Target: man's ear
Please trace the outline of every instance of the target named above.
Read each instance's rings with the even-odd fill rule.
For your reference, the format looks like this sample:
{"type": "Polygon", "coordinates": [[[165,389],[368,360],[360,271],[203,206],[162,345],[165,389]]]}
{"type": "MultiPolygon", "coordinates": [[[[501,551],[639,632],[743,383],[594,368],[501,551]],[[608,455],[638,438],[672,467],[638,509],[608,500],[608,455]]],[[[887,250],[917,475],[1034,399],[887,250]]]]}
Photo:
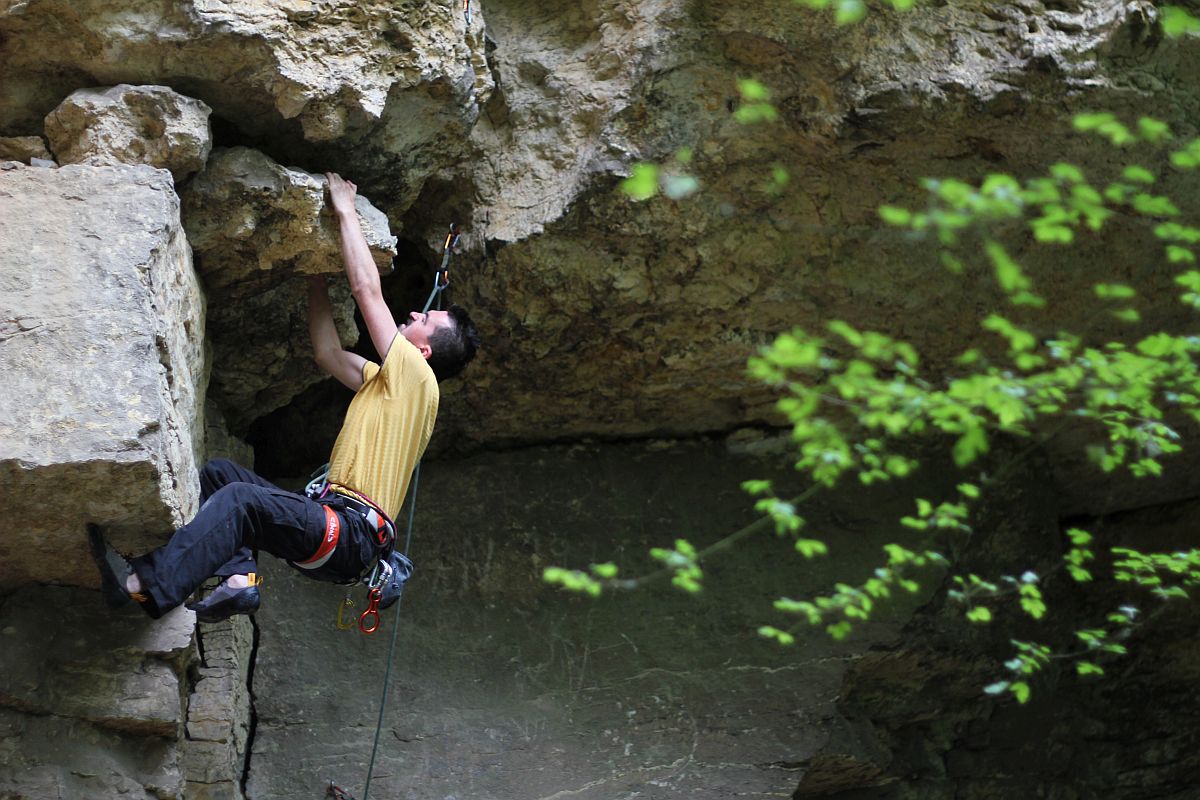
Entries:
{"type": "Polygon", "coordinates": [[[429,359],[432,353],[432,349],[430,345],[426,344],[418,345],[418,347],[421,354],[424,359],[429,359]]]}

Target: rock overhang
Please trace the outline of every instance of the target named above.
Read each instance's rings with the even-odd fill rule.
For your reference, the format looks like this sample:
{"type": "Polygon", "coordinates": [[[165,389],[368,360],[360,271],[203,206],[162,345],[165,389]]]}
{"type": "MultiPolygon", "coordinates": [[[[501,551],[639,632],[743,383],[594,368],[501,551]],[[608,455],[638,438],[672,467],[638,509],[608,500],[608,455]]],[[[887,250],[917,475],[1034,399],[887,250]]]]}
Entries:
{"type": "MultiPolygon", "coordinates": [[[[400,265],[389,292],[399,306],[422,300],[447,222],[467,229],[450,296],[476,312],[488,345],[463,386],[448,384],[439,435],[484,446],[554,437],[676,435],[775,424],[770,394],[745,378],[744,360],[775,334],[798,324],[817,329],[834,316],[915,340],[932,365],[944,365],[964,341],[982,336],[970,308],[997,301],[975,278],[963,282],[942,272],[933,253],[880,226],[874,209],[883,202],[919,203],[923,176],[977,177],[999,170],[1030,176],[1059,159],[1101,168],[1111,153],[1074,137],[1069,122],[1072,112],[1109,106],[1124,114],[1158,113],[1187,135],[1195,99],[1178,88],[1196,70],[1192,43],[1162,39],[1150,4],[1094,1],[1055,6],[972,3],[922,7],[908,14],[874,14],[862,25],[838,29],[824,16],[748,4],[614,3],[573,11],[511,1],[474,9],[471,21],[432,4],[410,3],[395,11],[368,3],[357,17],[321,16],[312,2],[279,9],[164,6],[171,47],[193,55],[226,47],[238,58],[211,67],[192,63],[142,35],[123,45],[138,56],[119,68],[193,89],[245,142],[256,142],[283,163],[344,170],[389,216],[421,263],[400,265]],[[629,204],[615,185],[637,159],[669,160],[680,147],[689,147],[704,190],[689,200],[629,204]],[[782,119],[774,125],[740,126],[728,113],[738,102],[734,78],[753,74],[771,90],[782,119]],[[784,193],[763,188],[776,164],[791,175],[784,193]],[[352,43],[345,32],[363,23],[372,35],[352,43]],[[333,62],[324,58],[338,42],[345,46],[333,62]]],[[[1127,236],[1122,231],[1061,257],[1020,246],[1037,278],[1068,297],[1098,259],[1127,236]]],[[[85,55],[67,48],[55,63],[96,74],[118,70],[103,53],[85,55]]],[[[29,32],[32,21],[58,7],[47,0],[0,20],[0,27],[29,32]]],[[[95,7],[83,5],[70,24],[100,28],[95,7]]],[[[43,68],[17,58],[21,80],[39,81],[43,68]]],[[[1136,259],[1145,239],[1137,230],[1119,257],[1136,259]]],[[[1171,326],[1183,319],[1155,296],[1155,310],[1171,326]]],[[[241,429],[259,410],[227,408],[241,429]]]]}

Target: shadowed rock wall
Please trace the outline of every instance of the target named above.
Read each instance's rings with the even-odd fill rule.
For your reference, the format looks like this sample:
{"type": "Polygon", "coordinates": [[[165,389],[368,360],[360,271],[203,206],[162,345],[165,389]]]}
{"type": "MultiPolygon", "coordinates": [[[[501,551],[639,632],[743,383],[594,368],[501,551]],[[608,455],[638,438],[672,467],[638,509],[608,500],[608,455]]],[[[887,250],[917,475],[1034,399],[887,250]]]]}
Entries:
{"type": "Polygon", "coordinates": [[[826,742],[841,676],[867,642],[889,640],[912,608],[907,598],[866,627],[864,639],[842,643],[802,630],[796,648],[783,649],[755,635],[774,596],[812,590],[833,578],[868,575],[888,532],[886,522],[909,503],[897,486],[855,497],[828,497],[808,509],[813,523],[830,536],[832,558],[808,562],[769,532],[707,562],[706,590],[694,598],[660,582],[638,592],[594,601],[567,596],[541,582],[541,568],[552,563],[577,565],[614,559],[629,578],[655,571],[646,550],[683,536],[704,547],[753,520],[739,482],[777,472],[778,462],[734,455],[722,444],[546,447],[423,465],[412,553],[417,569],[397,613],[386,611],[382,630],[372,637],[335,628],[343,588],[316,584],[273,562],[267,565],[253,693],[257,719],[247,793],[254,798],[299,797],[320,790],[329,779],[360,797],[374,735],[393,624],[401,626],[371,796],[515,798],[581,797],[590,800],[787,794],[797,785],[801,761],[826,742]]]}
{"type": "MultiPolygon", "coordinates": [[[[192,451],[234,451],[252,426],[277,474],[296,474],[324,459],[342,404],[307,363],[297,274],[339,272],[315,174],[334,168],[359,184],[376,209],[379,267],[387,272],[391,231],[402,232],[396,273],[384,283],[396,311],[420,305],[448,222],[466,227],[450,293],[480,321],[488,346],[463,383],[446,384],[434,450],[454,479],[431,478],[439,501],[462,500],[429,516],[435,545],[423,555],[404,622],[412,668],[396,680],[397,711],[380,779],[393,794],[411,790],[413,773],[430,797],[469,791],[495,796],[658,796],[755,791],[891,789],[910,766],[934,776],[991,767],[966,757],[984,709],[974,707],[945,725],[922,725],[977,675],[953,684],[959,662],[905,652],[866,660],[847,691],[877,701],[868,686],[895,674],[922,696],[888,723],[832,704],[844,662],[862,645],[812,641],[797,661],[746,635],[739,610],[763,607],[791,562],[761,548],[710,570],[733,572],[738,590],[694,604],[664,595],[671,622],[655,624],[635,597],[587,607],[546,592],[536,577],[542,564],[638,553],[679,524],[706,533],[741,523],[742,495],[715,482],[727,467],[716,453],[521,448],[550,442],[715,434],[777,423],[772,396],[745,376],[745,357],[782,330],[837,318],[914,341],[933,380],[965,346],[982,343],[978,316],[998,301],[987,274],[948,278],[926,244],[879,228],[874,209],[882,202],[921,203],[920,177],[1007,171],[1024,178],[1068,159],[1102,181],[1114,154],[1071,133],[1071,113],[1099,108],[1162,116],[1181,137],[1196,134],[1196,40],[1165,40],[1154,4],[1140,0],[924,4],[909,14],[876,13],[854,28],[775,4],[643,0],[443,2],[29,0],[0,7],[0,152],[25,163],[45,161],[44,132],[63,161],[76,158],[53,120],[115,83],[130,97],[174,91],[162,105],[143,102],[89,164],[148,160],[171,108],[211,109],[217,154],[203,171],[88,166],[0,171],[0,252],[6,301],[62,303],[42,326],[16,304],[0,318],[8,428],[0,421],[2,510],[34,536],[0,538],[0,611],[26,608],[33,583],[94,584],[87,562],[68,558],[84,519],[99,516],[130,550],[151,545],[194,506],[192,451]],[[685,146],[704,192],[686,201],[628,202],[615,186],[637,160],[669,161],[685,146]],[[211,301],[205,321],[192,300],[159,301],[156,265],[186,262],[176,191],[211,301]],[[754,128],[735,123],[736,77],[755,75],[770,89],[781,120],[754,128]],[[201,415],[208,383],[199,348],[211,344],[220,376],[201,415]],[[265,166],[214,180],[232,152],[265,166]],[[78,497],[49,508],[41,499],[69,484],[78,497]],[[17,348],[55,333],[65,351],[17,348]],[[768,181],[777,166],[790,176],[785,187],[768,181]]],[[[193,712],[187,734],[117,742],[109,761],[14,759],[2,790],[13,794],[150,792],[161,797],[236,797],[303,796],[363,766],[380,660],[376,642],[326,643],[312,626],[334,615],[339,594],[280,572],[270,578],[283,601],[263,610],[253,721],[243,705],[248,633],[204,632],[204,660],[173,670],[193,712]]],[[[1149,227],[1119,219],[1104,233],[1054,251],[1016,239],[1009,245],[1052,304],[1033,324],[1045,336],[1067,327],[1097,338],[1193,324],[1152,250],[1149,227]],[[1143,322],[1125,328],[1073,302],[1100,279],[1137,285],[1143,322]]],[[[1186,469],[1151,485],[1098,484],[1069,452],[1053,450],[1040,476],[1054,503],[1035,528],[1063,513],[1103,513],[1196,494],[1186,469]]],[[[25,647],[3,694],[6,753],[55,739],[25,647]]],[[[879,516],[860,498],[847,498],[829,528],[865,534],[848,563],[872,563],[879,516]]],[[[846,565],[838,560],[804,575],[815,590],[846,565]]],[[[1168,175],[1167,193],[1195,194],[1191,178],[1168,175]]],[[[920,617],[909,635],[937,639],[920,617]]],[[[344,341],[355,338],[341,297],[344,341]]],[[[960,779],[935,790],[976,790],[960,779]]]]}

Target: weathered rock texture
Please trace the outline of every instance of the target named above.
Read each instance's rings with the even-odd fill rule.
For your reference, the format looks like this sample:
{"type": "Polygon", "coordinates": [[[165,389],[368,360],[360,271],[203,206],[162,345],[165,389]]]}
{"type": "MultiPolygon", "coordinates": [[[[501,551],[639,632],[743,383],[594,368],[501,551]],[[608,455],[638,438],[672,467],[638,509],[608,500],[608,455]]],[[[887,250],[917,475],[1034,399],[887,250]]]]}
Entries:
{"type": "Polygon", "coordinates": [[[45,131],[59,164],[87,163],[92,165],[143,164],[169,170],[178,183],[204,166],[212,146],[208,106],[202,102],[179,94],[163,86],[121,86],[82,89],[74,92],[46,117],[45,131]]]}
{"type": "Polygon", "coordinates": [[[470,26],[460,5],[420,1],[397,4],[388,0],[348,3],[311,0],[223,2],[219,0],[114,6],[105,0],[37,0],[4,7],[0,14],[0,62],[7,64],[6,79],[0,89],[0,128],[31,134],[61,98],[79,87],[106,83],[167,84],[186,95],[205,100],[220,117],[257,136],[328,145],[331,156],[344,165],[349,145],[377,167],[390,166],[377,176],[410,203],[427,175],[462,154],[456,142],[464,139],[493,83],[483,55],[483,11],[473,1],[470,26]]]}
{"type": "MultiPolygon", "coordinates": [[[[1164,39],[1154,4],[1143,0],[924,3],[906,15],[874,10],[862,25],[838,29],[826,17],[759,3],[667,0],[432,2],[101,0],[33,0],[0,6],[0,135],[40,135],[43,117],[79,88],[119,83],[163,85],[212,107],[216,143],[249,161],[344,172],[402,233],[400,270],[384,285],[397,311],[419,305],[447,222],[467,227],[450,294],[474,310],[488,345],[463,382],[445,385],[434,452],[475,451],[588,438],[686,437],[777,424],[772,394],[745,376],[747,355],[796,324],[819,331],[831,317],[914,341],[927,379],[943,377],[966,346],[1001,347],[979,330],[979,318],[1002,303],[985,267],[948,277],[930,244],[879,226],[879,203],[921,204],[923,176],[977,177],[997,170],[1028,178],[1065,159],[1102,184],[1126,158],[1070,129],[1072,112],[1099,109],[1161,116],[1181,138],[1195,136],[1200,110],[1196,38],[1164,39]],[[684,147],[704,191],[688,201],[629,202],[615,187],[636,160],[670,161],[684,147]],[[737,77],[754,76],[769,88],[781,119],[759,127],[736,124],[737,77]]],[[[874,709],[833,708],[842,661],[856,646],[814,642],[792,663],[753,637],[729,639],[734,609],[766,608],[777,557],[718,563],[743,589],[699,613],[666,595],[671,622],[658,629],[635,598],[586,607],[544,595],[536,569],[549,561],[582,563],[669,540],[680,520],[720,527],[721,513],[692,518],[722,494],[698,498],[640,472],[632,456],[580,465],[580,452],[526,450],[539,464],[512,453],[441,462],[471,479],[432,493],[443,503],[405,615],[410,668],[399,676],[384,772],[387,793],[562,796],[692,796],[803,791],[900,792],[914,769],[932,796],[998,795],[1015,768],[974,758],[979,743],[1008,743],[1020,715],[997,712],[1000,734],[978,733],[990,711],[976,699],[947,721],[943,709],[969,696],[1001,654],[968,663],[939,649],[937,625],[915,622],[914,643],[870,656],[844,690],[874,709]],[[573,535],[546,535],[551,518],[569,526],[573,535]],[[680,496],[678,514],[656,510],[680,496]]],[[[287,189],[259,191],[231,176],[189,196],[184,213],[213,302],[208,335],[220,362],[213,417],[267,445],[277,475],[323,460],[345,403],[325,384],[309,388],[299,274],[338,271],[331,229],[322,233],[309,176],[302,214],[274,216],[287,189]]],[[[382,672],[378,642],[310,647],[312,619],[333,619],[340,594],[279,575],[287,605],[263,609],[273,634],[254,683],[259,719],[248,776],[251,796],[304,796],[366,760],[374,710],[364,689],[382,672]]],[[[1015,237],[1007,243],[1051,304],[1027,318],[1040,337],[1068,329],[1094,340],[1194,325],[1156,251],[1150,226],[1125,217],[1068,248],[1052,249],[1015,237]],[[1135,284],[1143,322],[1126,326],[1077,301],[1099,280],[1135,284]]],[[[1103,778],[1130,798],[1169,794],[1191,765],[1164,717],[1138,721],[1133,698],[1100,721],[1055,709],[1053,735],[1137,742],[1103,778]]],[[[1060,515],[1113,511],[1197,494],[1187,469],[1166,483],[1097,483],[1070,444],[1091,435],[1080,428],[1060,437],[1036,476],[1047,508],[1018,521],[1054,540],[1060,515]]],[[[165,522],[188,504],[167,499],[159,480],[173,461],[136,455],[175,418],[140,406],[119,451],[141,467],[116,476],[124,490],[114,499],[110,454],[71,469],[69,482],[94,492],[78,505],[107,514],[115,503],[157,503],[165,522]]],[[[234,710],[197,718],[213,751],[186,774],[196,792],[232,792],[242,724],[234,710]]],[[[15,389],[50,406],[19,429],[86,415],[54,406],[80,386],[45,392],[46,359],[21,357],[15,389]]],[[[870,530],[901,511],[853,497],[829,527],[870,530]]],[[[67,273],[107,274],[138,248],[137,225],[118,225],[128,241],[67,273]]],[[[7,539],[0,562],[21,582],[73,579],[46,557],[11,569],[7,539]]],[[[0,213],[9,260],[45,254],[18,221],[0,213]]],[[[1127,683],[1134,694],[1164,685],[1173,699],[1192,674],[1173,657],[1164,679],[1127,683]]],[[[39,447],[69,448],[92,439],[60,427],[36,434],[39,447]]],[[[6,509],[32,509],[35,495],[5,471],[6,509]]],[[[104,377],[104,398],[123,413],[131,374],[104,377]]],[[[1168,174],[1159,186],[1176,197],[1197,196],[1193,174],[1168,174]]],[[[51,544],[79,527],[38,505],[51,544]]],[[[1004,751],[1019,765],[1054,743],[1036,737],[1004,751]]],[[[1026,542],[1001,520],[977,536],[996,542],[1026,542]]],[[[88,221],[78,249],[99,248],[109,230],[88,221]]],[[[12,322],[0,358],[37,332],[12,322]]],[[[60,202],[93,214],[95,191],[76,191],[60,202]]],[[[197,188],[221,171],[227,154],[190,181],[197,188]]],[[[214,447],[238,447],[217,422],[214,447]]],[[[1037,762],[1069,798],[1056,765],[1037,762]]],[[[813,591],[841,570],[811,572],[813,591]]],[[[1142,150],[1147,167],[1165,166],[1161,154],[1142,150]]]]}
{"type": "MultiPolygon", "coordinates": [[[[993,800],[1030,796],[1077,798],[1184,798],[1193,794],[1200,761],[1196,754],[1200,700],[1194,690],[1198,652],[1194,609],[1114,590],[1112,582],[1078,585],[1059,570],[1062,537],[1058,499],[1038,475],[1045,465],[1035,460],[1030,474],[1006,487],[1006,506],[992,508],[985,524],[991,535],[977,539],[965,551],[961,570],[997,573],[1029,568],[1044,576],[1041,585],[1052,613],[1075,624],[1051,632],[1018,614],[998,614],[992,626],[968,630],[960,607],[938,596],[892,642],[876,647],[848,668],[834,715],[842,735],[831,739],[808,764],[795,797],[852,800],[950,800],[964,797],[993,800]],[[1130,656],[1088,655],[1108,671],[1102,679],[1077,676],[1073,659],[1055,660],[1031,678],[1032,699],[1022,707],[1006,694],[999,699],[983,694],[979,688],[1007,675],[1000,663],[1014,655],[1010,639],[1046,641],[1058,654],[1080,651],[1073,627],[1102,626],[1105,614],[1131,602],[1141,609],[1142,623],[1124,643],[1130,656]]],[[[1096,533],[1101,562],[1113,545],[1168,552],[1195,547],[1192,524],[1198,503],[1194,500],[1097,518],[1074,518],[1071,522],[1096,533]]]]}
{"type": "MultiPolygon", "coordinates": [[[[196,255],[197,267],[210,290],[223,299],[252,294],[289,276],[340,273],[342,268],[338,228],[327,201],[326,178],[279,165],[259,151],[238,147],[215,151],[207,167],[183,192],[185,225],[196,255]]],[[[356,202],[360,223],[381,274],[391,273],[397,238],[391,234],[387,217],[360,194],[356,202]]]]}
{"type": "MultiPolygon", "coordinates": [[[[277,164],[259,151],[241,147],[215,150],[207,167],[183,191],[183,217],[198,269],[210,296],[209,318],[216,368],[211,392],[236,430],[244,431],[250,421],[290,402],[299,392],[325,377],[312,362],[307,326],[307,290],[301,275],[343,274],[338,225],[328,206],[326,178],[277,164]]],[[[390,273],[397,245],[386,216],[360,194],[356,203],[360,224],[380,272],[390,273]]],[[[330,287],[336,322],[344,342],[351,346],[359,337],[353,321],[354,306],[344,280],[338,280],[330,287]]]]}
{"type": "Polygon", "coordinates": [[[8,531],[22,534],[0,537],[0,586],[10,588],[38,581],[96,586],[95,570],[85,558],[63,558],[64,553],[80,554],[86,520],[106,525],[121,547],[150,549],[195,511],[198,495],[195,459],[207,373],[204,346],[204,304],[178,214],[178,203],[168,174],[148,167],[65,167],[59,169],[25,168],[0,172],[0,298],[0,359],[5,375],[0,394],[5,413],[0,422],[0,478],[4,491],[8,531]]]}
{"type": "Polygon", "coordinates": [[[39,136],[17,136],[15,137],[0,137],[0,161],[15,161],[27,164],[33,159],[52,160],[53,156],[47,149],[45,141],[39,136]]]}
{"type": "Polygon", "coordinates": [[[187,740],[182,747],[182,766],[186,782],[185,796],[192,800],[242,800],[241,783],[245,774],[247,742],[252,723],[252,709],[248,680],[252,664],[254,632],[250,618],[236,617],[228,621],[203,626],[201,635],[202,659],[196,669],[188,704],[186,726],[187,740]]]}
{"type": "Polygon", "coordinates": [[[0,602],[0,796],[16,798],[142,796],[182,799],[184,782],[177,746],[184,736],[184,692],[189,667],[195,658],[193,641],[194,615],[180,608],[154,623],[133,607],[116,614],[108,610],[95,592],[63,587],[25,587],[0,602]]]}
{"type": "MultiPolygon", "coordinates": [[[[939,267],[933,246],[880,226],[875,209],[885,201],[920,205],[923,176],[976,178],[999,169],[1030,177],[1064,158],[1082,164],[1099,182],[1111,175],[1112,149],[1070,132],[1070,112],[1108,106],[1125,115],[1161,113],[1188,136],[1194,129],[1195,96],[1172,91],[1160,97],[1136,87],[1187,83],[1196,62],[1191,43],[1164,41],[1148,21],[1153,14],[1145,4],[1095,2],[1050,11],[1039,5],[950,4],[922,7],[911,15],[876,14],[860,27],[838,31],[824,18],[741,4],[707,3],[693,7],[694,21],[655,52],[654,71],[605,130],[634,141],[640,157],[662,161],[685,145],[695,152],[690,168],[706,188],[684,204],[661,198],[635,206],[614,189],[616,166],[583,185],[561,219],[544,224],[545,233],[465,258],[455,298],[484,314],[485,329],[497,331],[461,402],[448,404],[441,431],[458,437],[538,439],[547,428],[561,436],[677,433],[772,421],[771,399],[744,376],[746,354],[797,323],[818,331],[832,317],[916,341],[928,376],[939,377],[967,344],[986,344],[973,309],[994,307],[1001,300],[989,288],[985,264],[959,279],[939,267]],[[780,122],[742,127],[728,113],[739,103],[732,75],[754,73],[771,91],[780,122]],[[772,164],[785,168],[792,179],[780,193],[769,188],[772,164]]],[[[1066,327],[1093,336],[1133,336],[1157,324],[1185,330],[1190,312],[1173,300],[1170,271],[1145,260],[1152,247],[1149,226],[1119,221],[1105,236],[1086,236],[1062,251],[1014,240],[1011,248],[1052,303],[1033,323],[1046,336],[1066,327]],[[1143,327],[1123,327],[1070,301],[1103,275],[1136,281],[1145,298],[1143,327]]],[[[418,231],[470,204],[452,182],[433,185],[406,219],[406,230],[418,231]]],[[[533,4],[512,3],[489,9],[489,29],[512,17],[512,61],[534,45],[520,32],[533,4]]],[[[484,163],[506,158],[517,149],[492,147],[478,153],[484,163]]],[[[499,102],[520,71],[501,71],[499,102]]],[[[1171,183],[1184,197],[1195,190],[1191,178],[1171,183]]],[[[489,216],[498,202],[476,207],[489,216]]],[[[566,40],[570,15],[558,30],[566,40]]]]}

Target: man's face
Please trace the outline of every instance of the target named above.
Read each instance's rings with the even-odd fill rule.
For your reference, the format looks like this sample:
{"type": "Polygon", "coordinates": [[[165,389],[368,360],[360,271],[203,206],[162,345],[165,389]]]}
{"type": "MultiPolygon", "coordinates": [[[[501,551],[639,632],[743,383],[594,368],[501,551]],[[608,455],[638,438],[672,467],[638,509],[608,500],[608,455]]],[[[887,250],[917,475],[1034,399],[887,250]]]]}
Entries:
{"type": "Polygon", "coordinates": [[[408,320],[400,326],[399,331],[408,341],[418,347],[428,357],[429,338],[440,328],[452,326],[453,321],[448,311],[431,311],[425,314],[414,311],[408,315],[408,320]]]}

